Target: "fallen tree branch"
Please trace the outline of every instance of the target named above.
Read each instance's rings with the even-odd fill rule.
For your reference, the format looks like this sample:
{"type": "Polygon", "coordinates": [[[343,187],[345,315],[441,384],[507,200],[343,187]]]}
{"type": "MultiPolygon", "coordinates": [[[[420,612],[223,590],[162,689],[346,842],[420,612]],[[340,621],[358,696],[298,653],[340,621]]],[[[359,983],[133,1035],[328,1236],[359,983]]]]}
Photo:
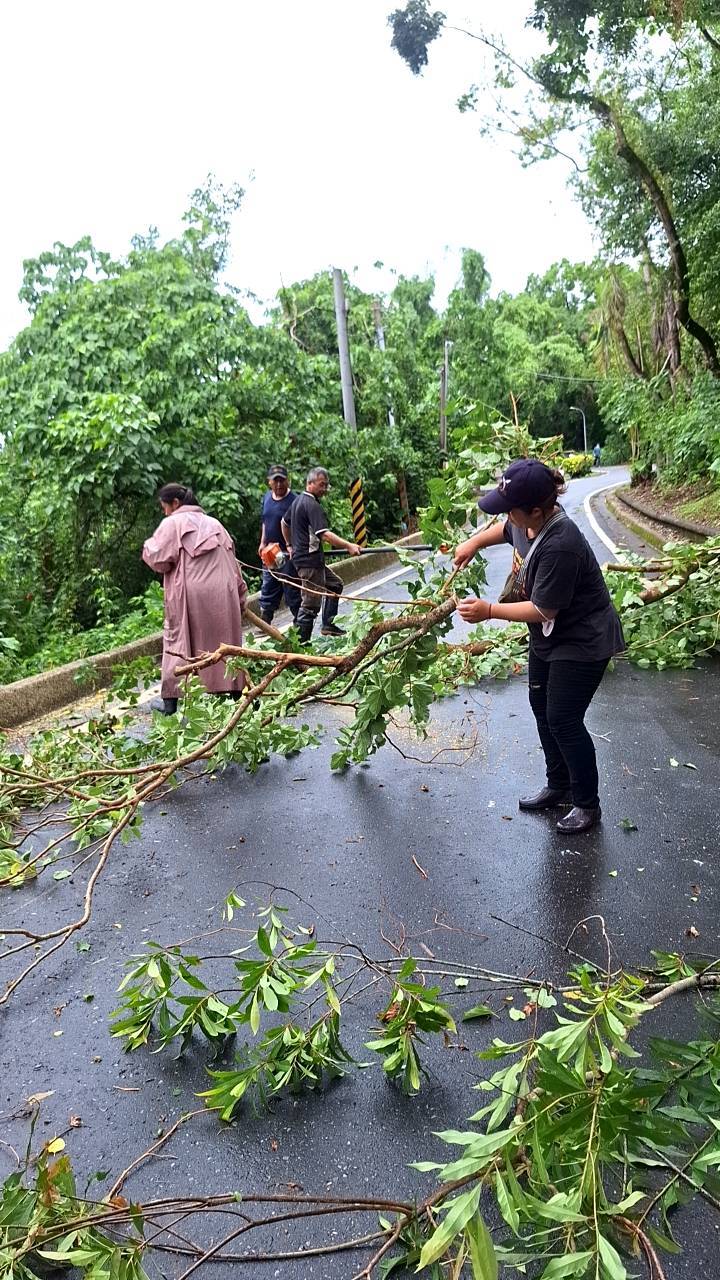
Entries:
{"type": "Polygon", "coordinates": [[[335,656],[306,653],[280,652],[273,650],[251,649],[246,647],[223,643],[214,651],[186,659],[174,669],[174,674],[178,677],[195,674],[201,670],[225,660],[229,657],[240,657],[250,660],[278,663],[283,662],[287,665],[299,665],[309,667],[339,667],[344,659],[335,656]]]}
{"type": "Polygon", "coordinates": [[[62,946],[90,920],[95,887],[107,863],[113,845],[124,829],[132,822],[141,804],[152,798],[178,771],[211,754],[214,749],[230,733],[254,700],[287,666],[287,656],[283,655],[282,661],[278,662],[257,685],[250,689],[238,703],[225,725],[198,748],[166,764],[156,766],[156,776],[142,784],[126,802],[125,811],[104,841],[99,858],[86,887],[82,912],[76,919],[53,930],[37,933],[22,929],[3,929],[6,936],[23,935],[28,941],[3,953],[0,960],[4,960],[28,947],[53,941],[53,945],[35,956],[32,962],[8,984],[0,999],[0,1006],[4,1005],[23,980],[62,946]]]}
{"type": "MultiPolygon", "coordinates": [[[[163,794],[168,783],[199,760],[208,758],[236,727],[242,718],[276,678],[293,665],[315,666],[326,669],[317,680],[301,686],[286,704],[288,710],[313,698],[341,675],[350,674],[372,654],[385,636],[407,631],[421,637],[447,618],[456,608],[456,599],[452,597],[420,614],[413,609],[376,623],[348,654],[337,656],[255,650],[223,645],[213,654],[204,655],[185,664],[187,674],[222,660],[232,650],[238,655],[273,662],[271,669],[245,692],[224,725],[197,748],[170,761],[159,761],[139,773],[137,785],[128,796],[117,800],[105,798],[106,810],[95,809],[119,814],[118,819],[102,844],[97,862],[86,886],[81,913],[73,920],[50,930],[4,929],[5,936],[21,937],[26,940],[0,954],[0,963],[30,947],[39,948],[30,963],[7,984],[0,1000],[0,1006],[4,1005],[23,980],[54,954],[77,932],[87,924],[91,916],[95,890],[117,839],[136,818],[141,806],[163,794]]],[[[54,794],[67,794],[86,804],[92,797],[72,784],[77,780],[72,778],[59,782],[36,773],[10,767],[5,771],[18,778],[18,785],[48,788],[54,794]]]]}

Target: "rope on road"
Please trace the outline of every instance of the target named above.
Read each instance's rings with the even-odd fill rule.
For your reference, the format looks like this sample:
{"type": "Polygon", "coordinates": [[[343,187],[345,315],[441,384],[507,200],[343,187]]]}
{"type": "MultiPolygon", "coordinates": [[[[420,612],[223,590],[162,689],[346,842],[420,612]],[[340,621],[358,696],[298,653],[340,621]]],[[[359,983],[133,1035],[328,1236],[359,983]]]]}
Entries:
{"type": "MultiPolygon", "coordinates": [[[[327,590],[321,590],[302,583],[296,578],[281,574],[276,570],[266,569],[278,583],[292,585],[305,593],[324,597],[328,596],[339,600],[346,599],[358,603],[358,597],[343,592],[338,593],[327,590]]],[[[410,601],[394,600],[393,601],[364,595],[362,599],[367,602],[396,607],[404,604],[420,605],[427,608],[433,608],[438,602],[424,598],[417,598],[410,601]]],[[[257,572],[266,567],[253,565],[238,559],[237,563],[242,567],[257,572]]]]}

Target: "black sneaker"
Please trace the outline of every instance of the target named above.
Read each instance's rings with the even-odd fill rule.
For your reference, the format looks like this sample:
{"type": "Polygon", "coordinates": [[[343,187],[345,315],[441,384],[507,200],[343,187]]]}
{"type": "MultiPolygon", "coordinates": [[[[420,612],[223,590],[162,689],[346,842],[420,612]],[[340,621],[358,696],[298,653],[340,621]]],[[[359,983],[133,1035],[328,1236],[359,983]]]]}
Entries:
{"type": "Polygon", "coordinates": [[[321,636],[341,637],[345,635],[345,631],[333,623],[326,624],[321,627],[321,636]]]}

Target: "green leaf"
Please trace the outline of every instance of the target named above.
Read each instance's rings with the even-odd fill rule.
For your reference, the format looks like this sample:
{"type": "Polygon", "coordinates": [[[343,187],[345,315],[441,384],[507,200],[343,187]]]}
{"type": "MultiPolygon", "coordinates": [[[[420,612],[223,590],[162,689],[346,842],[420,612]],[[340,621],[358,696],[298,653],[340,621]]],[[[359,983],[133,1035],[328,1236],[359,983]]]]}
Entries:
{"type": "Polygon", "coordinates": [[[473,1280],[497,1280],[498,1274],[498,1262],[491,1236],[480,1214],[476,1213],[470,1222],[465,1226],[465,1237],[467,1242],[472,1271],[473,1280]]]}
{"type": "Polygon", "coordinates": [[[612,1206],[610,1212],[622,1214],[626,1214],[630,1208],[634,1207],[639,1202],[647,1198],[647,1192],[638,1191],[631,1192],[624,1197],[622,1201],[612,1206]]]}
{"type": "Polygon", "coordinates": [[[613,1064],[611,1055],[607,1046],[603,1040],[598,1037],[600,1060],[600,1068],[603,1074],[608,1075],[612,1070],[613,1064]]]}
{"type": "Polygon", "coordinates": [[[565,1062],[576,1052],[588,1034],[589,1024],[589,1019],[576,1022],[563,1023],[553,1030],[545,1033],[540,1039],[539,1043],[555,1052],[559,1062],[565,1062]]]}
{"type": "Polygon", "coordinates": [[[517,1208],[511,1198],[507,1187],[498,1169],[495,1175],[495,1189],[499,1208],[503,1218],[517,1236],[519,1232],[519,1214],[517,1208]]]}
{"type": "Polygon", "coordinates": [[[613,1245],[602,1235],[598,1234],[597,1239],[599,1255],[604,1272],[608,1280],[627,1280],[627,1272],[622,1260],[613,1245]]]}
{"type": "Polygon", "coordinates": [[[565,1255],[561,1257],[553,1258],[542,1273],[540,1280],[565,1280],[569,1277],[580,1277],[584,1275],[590,1262],[594,1256],[591,1251],[583,1251],[577,1253],[565,1255]]]}
{"type": "Polygon", "coordinates": [[[65,1251],[37,1249],[39,1256],[51,1261],[61,1262],[65,1267],[74,1266],[78,1267],[87,1266],[97,1262],[102,1255],[100,1249],[88,1249],[78,1248],[65,1251]]]}
{"type": "Polygon", "coordinates": [[[327,981],[325,983],[325,990],[327,1005],[338,1015],[340,1015],[341,1011],[340,1001],[331,982],[327,981]]]}
{"type": "Polygon", "coordinates": [[[493,1017],[495,1012],[488,1006],[484,1004],[480,1004],[468,1009],[463,1015],[461,1020],[465,1022],[480,1018],[493,1017]]]}
{"type": "Polygon", "coordinates": [[[272,956],[273,953],[269,937],[265,929],[261,926],[259,926],[257,931],[256,938],[259,949],[268,957],[272,956]]]}
{"type": "Polygon", "coordinates": [[[474,1139],[470,1144],[465,1143],[467,1149],[465,1154],[460,1158],[444,1167],[443,1179],[447,1181],[480,1171],[488,1161],[495,1153],[515,1140],[517,1135],[513,1129],[506,1129],[496,1133],[466,1136],[474,1139]]]}
{"type": "Polygon", "coordinates": [[[666,1252],[676,1255],[682,1253],[682,1247],[673,1239],[656,1228],[647,1224],[646,1227],[647,1233],[653,1243],[666,1252]]]}
{"type": "Polygon", "coordinates": [[[546,1201],[532,1198],[528,1200],[540,1217],[563,1224],[570,1222],[580,1223],[586,1220],[584,1215],[578,1212],[572,1194],[557,1192],[546,1201]]]}
{"type": "Polygon", "coordinates": [[[549,1008],[554,1007],[558,1004],[556,999],[546,988],[542,987],[537,990],[535,997],[537,1003],[540,1008],[549,1008]]]}
{"type": "Polygon", "coordinates": [[[444,1255],[452,1241],[463,1229],[476,1212],[482,1190],[482,1184],[478,1184],[466,1192],[447,1203],[445,1215],[442,1221],[422,1247],[417,1271],[420,1271],[444,1255]]]}

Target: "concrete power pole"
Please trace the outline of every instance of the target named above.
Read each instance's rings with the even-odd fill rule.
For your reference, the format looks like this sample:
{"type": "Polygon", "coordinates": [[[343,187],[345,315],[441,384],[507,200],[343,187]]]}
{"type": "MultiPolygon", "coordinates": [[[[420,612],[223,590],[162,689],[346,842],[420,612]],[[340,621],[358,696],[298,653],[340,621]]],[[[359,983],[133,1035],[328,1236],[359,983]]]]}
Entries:
{"type": "MultiPolygon", "coordinates": [[[[383,352],[386,351],[384,330],[382,320],[382,312],[379,299],[375,298],[373,301],[373,319],[376,335],[376,339],[379,350],[383,352]]],[[[395,426],[395,420],[392,406],[388,398],[388,408],[387,412],[388,420],[388,425],[391,427],[395,426]]]]}
{"type": "MultiPolygon", "coordinates": [[[[333,268],[333,283],[340,369],[344,421],[352,428],[357,441],[357,426],[352,377],[352,371],[347,326],[347,306],[341,269],[333,268]]],[[[350,483],[350,496],[355,543],[365,547],[368,539],[365,516],[364,497],[361,477],[357,473],[350,483]]]]}
{"type": "MultiPolygon", "coordinates": [[[[410,514],[405,471],[401,468],[397,473],[397,479],[398,493],[400,502],[401,520],[404,531],[410,531],[410,514]]],[[[373,319],[378,349],[384,353],[386,349],[381,305],[379,299],[375,298],[372,305],[373,319]]],[[[389,388],[388,390],[387,418],[390,429],[395,426],[395,420],[389,388]]]]}
{"type": "Polygon", "coordinates": [[[343,408],[343,415],[346,423],[356,431],[357,427],[347,326],[347,310],[342,273],[339,269],[333,268],[333,277],[334,299],[338,340],[343,408]]]}
{"type": "Polygon", "coordinates": [[[440,375],[440,417],[439,444],[441,460],[441,465],[445,467],[447,460],[447,419],[446,414],[449,377],[449,358],[452,342],[446,340],[444,344],[444,357],[440,375]]]}

